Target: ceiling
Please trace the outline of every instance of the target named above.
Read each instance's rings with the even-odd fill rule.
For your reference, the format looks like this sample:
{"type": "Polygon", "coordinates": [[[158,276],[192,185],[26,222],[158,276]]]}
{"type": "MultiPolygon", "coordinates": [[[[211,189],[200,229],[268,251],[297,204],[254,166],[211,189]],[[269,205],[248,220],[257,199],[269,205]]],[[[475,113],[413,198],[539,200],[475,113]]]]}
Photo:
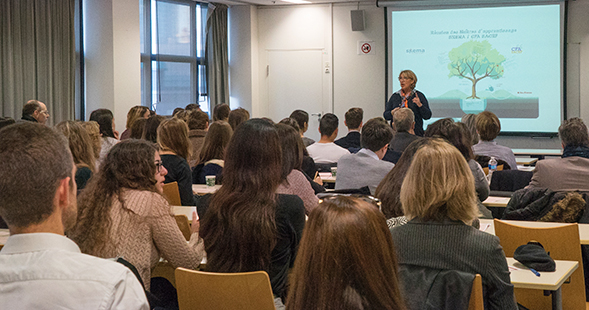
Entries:
{"type": "Polygon", "coordinates": [[[230,6],[233,5],[250,5],[273,6],[298,5],[313,4],[339,3],[364,3],[362,4],[371,3],[375,3],[375,0],[362,0],[358,1],[342,0],[304,0],[310,3],[299,4],[291,3],[281,0],[218,0],[217,2],[226,4],[230,6]]]}

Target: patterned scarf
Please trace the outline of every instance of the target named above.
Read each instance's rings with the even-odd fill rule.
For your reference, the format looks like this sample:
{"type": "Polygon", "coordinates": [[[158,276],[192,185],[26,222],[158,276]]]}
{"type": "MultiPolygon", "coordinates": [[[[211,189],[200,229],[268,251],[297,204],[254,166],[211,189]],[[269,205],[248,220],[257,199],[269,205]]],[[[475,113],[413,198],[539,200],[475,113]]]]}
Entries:
{"type": "Polygon", "coordinates": [[[585,146],[576,146],[578,147],[572,146],[566,146],[563,151],[562,159],[563,158],[574,156],[576,156],[585,158],[589,159],[589,147],[585,146]]]}

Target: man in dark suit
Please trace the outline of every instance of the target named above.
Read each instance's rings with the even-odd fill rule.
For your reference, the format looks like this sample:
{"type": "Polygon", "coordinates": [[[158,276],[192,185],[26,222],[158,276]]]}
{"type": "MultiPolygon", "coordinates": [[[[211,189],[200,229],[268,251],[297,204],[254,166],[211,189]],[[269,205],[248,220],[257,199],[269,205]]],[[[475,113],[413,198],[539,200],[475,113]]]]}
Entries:
{"type": "Polygon", "coordinates": [[[393,116],[393,129],[396,131],[389,145],[389,149],[395,154],[398,154],[399,157],[410,143],[416,140],[422,138],[415,135],[414,129],[415,127],[414,114],[412,110],[408,108],[401,108],[395,112],[393,116]]]}
{"type": "Polygon", "coordinates": [[[354,108],[350,108],[345,114],[345,118],[344,123],[348,128],[348,133],[346,136],[339,139],[334,142],[335,144],[348,150],[352,153],[357,152],[361,147],[360,136],[361,138],[360,129],[362,128],[363,110],[364,109],[356,107],[354,108]]]}

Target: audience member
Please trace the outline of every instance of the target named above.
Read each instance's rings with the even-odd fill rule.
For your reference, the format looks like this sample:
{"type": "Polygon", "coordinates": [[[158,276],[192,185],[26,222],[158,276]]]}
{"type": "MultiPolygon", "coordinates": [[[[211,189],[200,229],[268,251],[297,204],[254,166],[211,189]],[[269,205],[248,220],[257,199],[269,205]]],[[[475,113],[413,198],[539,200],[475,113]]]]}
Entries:
{"type": "Polygon", "coordinates": [[[395,131],[392,140],[390,141],[389,148],[391,150],[398,153],[399,157],[411,142],[420,139],[420,137],[415,135],[414,129],[415,125],[414,114],[412,110],[408,108],[400,108],[394,113],[393,118],[393,128],[395,131]]]}
{"type": "Polygon", "coordinates": [[[223,104],[217,105],[214,107],[213,112],[213,121],[223,121],[228,122],[228,118],[231,111],[230,106],[224,103],[223,104]]]}
{"type": "Polygon", "coordinates": [[[346,136],[334,141],[335,144],[346,149],[352,153],[357,152],[361,148],[360,135],[361,137],[360,130],[362,128],[363,112],[362,108],[354,108],[350,108],[345,114],[345,118],[344,123],[348,129],[348,133],[346,136]]]}
{"type": "Polygon", "coordinates": [[[310,155],[316,163],[337,163],[341,156],[349,153],[349,151],[335,144],[334,141],[338,134],[338,128],[339,122],[337,116],[331,113],[325,113],[320,121],[319,131],[321,135],[321,140],[308,146],[307,149],[310,155]]]}
{"type": "Polygon", "coordinates": [[[216,121],[211,124],[203,142],[203,146],[200,152],[198,162],[192,172],[193,184],[206,184],[206,176],[216,176],[216,183],[222,183],[221,176],[224,165],[225,150],[231,138],[233,131],[228,123],[223,121],[216,121]]]}
{"type": "Polygon", "coordinates": [[[290,126],[285,124],[277,124],[276,129],[280,138],[282,153],[282,173],[281,177],[282,181],[276,193],[285,194],[297,195],[303,200],[305,208],[307,214],[311,212],[317,205],[319,200],[315,194],[313,189],[307,178],[301,170],[304,145],[297,130],[290,126]]]}
{"type": "Polygon", "coordinates": [[[7,126],[11,125],[15,123],[15,120],[9,117],[0,117],[0,129],[1,129],[7,126]]]}
{"type": "Polygon", "coordinates": [[[466,114],[462,116],[461,121],[463,123],[467,126],[468,130],[470,133],[472,139],[471,140],[472,145],[475,145],[479,143],[479,135],[476,128],[476,121],[477,115],[475,114],[466,114]]]}
{"type": "Polygon", "coordinates": [[[480,139],[479,143],[473,146],[472,148],[475,155],[479,155],[493,157],[500,159],[506,162],[511,170],[517,170],[517,165],[513,151],[507,147],[499,145],[494,140],[498,135],[500,133],[501,127],[500,121],[494,113],[487,111],[485,111],[478,114],[476,118],[476,129],[479,135],[480,139]]]}
{"type": "Polygon", "coordinates": [[[22,116],[21,120],[26,121],[37,122],[43,125],[45,125],[50,116],[50,115],[46,106],[43,102],[36,100],[29,100],[23,107],[22,112],[22,116]]]}
{"type": "Polygon", "coordinates": [[[86,184],[96,170],[96,161],[91,138],[80,122],[72,121],[63,121],[56,125],[56,129],[63,133],[69,143],[69,148],[76,166],[75,181],[77,186],[77,190],[80,191],[85,188],[86,184]]]}
{"type": "Polygon", "coordinates": [[[336,198],[324,199],[320,206],[310,214],[301,242],[291,277],[287,308],[292,310],[309,309],[319,310],[336,309],[405,309],[400,291],[398,279],[397,262],[393,242],[382,213],[374,206],[357,198],[340,196],[336,198]]]}
{"type": "Polygon", "coordinates": [[[476,199],[472,174],[463,155],[453,146],[440,140],[434,140],[419,149],[416,153],[402,185],[400,197],[405,216],[409,219],[409,223],[390,229],[397,252],[399,264],[408,264],[437,269],[457,270],[482,275],[485,309],[517,309],[506,259],[498,238],[491,234],[481,231],[469,225],[476,219],[477,213],[476,199]]]}
{"type": "Polygon", "coordinates": [[[179,119],[187,123],[188,122],[189,114],[192,112],[188,110],[182,110],[174,115],[173,118],[179,119]]]}
{"type": "Polygon", "coordinates": [[[150,112],[148,108],[144,106],[133,106],[129,111],[127,115],[126,128],[120,136],[120,140],[125,140],[131,138],[133,124],[139,119],[146,119],[150,117],[150,112]]]}
{"type": "Polygon", "coordinates": [[[207,114],[202,111],[198,110],[196,111],[192,111],[189,115],[188,122],[187,122],[189,130],[188,134],[192,147],[192,154],[189,160],[190,167],[193,168],[197,164],[200,152],[203,146],[206,134],[209,127],[209,119],[207,114]]]}
{"type": "Polygon", "coordinates": [[[343,189],[357,189],[366,186],[370,188],[372,195],[381,181],[389,172],[395,166],[391,162],[381,160],[387,151],[391,139],[393,135],[392,129],[382,117],[370,119],[362,128],[361,139],[362,149],[355,154],[347,154],[342,156],[338,161],[337,177],[335,187],[336,190],[343,189]]]}
{"type": "Polygon", "coordinates": [[[269,275],[277,309],[283,309],[281,298],[285,297],[288,272],[296,257],[296,253],[305,222],[305,209],[301,199],[293,195],[275,194],[281,180],[281,152],[279,138],[274,126],[261,119],[252,119],[241,124],[236,130],[227,148],[225,162],[223,186],[211,197],[210,202],[202,204],[200,214],[203,211],[201,233],[204,240],[207,257],[207,271],[216,272],[243,272],[261,270],[266,271],[269,275]]]}
{"type": "Polygon", "coordinates": [[[0,214],[8,224],[11,235],[0,252],[0,298],[3,309],[149,309],[145,294],[138,280],[129,269],[118,263],[83,254],[75,243],[63,235],[75,224],[77,212],[76,200],[75,167],[64,137],[49,128],[29,123],[21,123],[0,130],[0,161],[5,165],[0,171],[0,214]]]}
{"type": "Polygon", "coordinates": [[[184,109],[180,107],[178,107],[174,109],[172,114],[173,118],[175,116],[180,112],[184,111],[184,109]]]}
{"type": "Polygon", "coordinates": [[[115,129],[115,124],[113,115],[111,111],[107,109],[97,109],[92,112],[90,116],[90,121],[94,121],[98,123],[100,131],[102,137],[101,150],[98,160],[99,164],[104,159],[112,147],[119,142],[118,137],[118,133],[115,129]]]}
{"type": "Polygon", "coordinates": [[[100,129],[98,123],[94,121],[87,121],[85,122],[81,122],[82,127],[84,127],[89,136],[91,140],[93,152],[95,160],[95,170],[99,169],[98,168],[98,159],[100,156],[102,141],[100,133],[100,129]]]}
{"type": "Polygon", "coordinates": [[[302,110],[294,110],[289,117],[290,118],[295,119],[298,124],[301,137],[306,148],[307,147],[316,142],[312,139],[304,136],[304,134],[308,129],[309,116],[307,112],[302,110]]]}
{"type": "Polygon", "coordinates": [[[141,140],[126,140],[114,146],[97,173],[88,184],[86,189],[81,193],[79,201],[78,222],[71,234],[72,239],[79,245],[83,252],[100,257],[123,257],[137,268],[146,290],[150,291],[151,271],[163,256],[172,266],[194,269],[198,267],[204,255],[203,242],[198,233],[200,223],[193,215],[191,239],[188,243],[178,228],[170,206],[162,194],[164,181],[167,171],[154,144],[141,140]]]}
{"type": "Polygon", "coordinates": [[[587,127],[580,118],[573,118],[563,121],[559,128],[559,134],[563,151],[562,158],[544,159],[537,162],[533,174],[529,187],[538,187],[547,188],[554,191],[589,191],[589,151],[589,136],[587,127]]]}
{"type": "Polygon", "coordinates": [[[475,191],[476,191],[478,199],[477,205],[482,216],[482,218],[493,218],[491,213],[481,202],[485,200],[489,195],[490,190],[488,181],[482,168],[479,163],[474,160],[474,156],[472,152],[472,145],[469,143],[472,141],[467,128],[463,123],[457,123],[451,118],[443,118],[429,125],[425,133],[425,137],[438,137],[444,139],[459,150],[467,162],[472,174],[474,178],[475,191]]]}
{"type": "Polygon", "coordinates": [[[237,127],[238,126],[242,123],[246,121],[250,118],[250,115],[248,111],[242,108],[238,108],[234,110],[232,110],[229,114],[228,119],[228,123],[229,123],[233,131],[235,131],[237,127]]]}
{"type": "Polygon", "coordinates": [[[201,111],[200,106],[200,104],[196,103],[192,103],[188,104],[185,108],[185,110],[190,111],[201,111]]]}
{"type": "Polygon", "coordinates": [[[166,119],[164,116],[156,115],[152,116],[150,116],[147,120],[144,131],[142,137],[145,140],[153,143],[157,143],[157,129],[162,121],[166,119]]]}
{"type": "Polygon", "coordinates": [[[421,138],[416,140],[408,145],[397,163],[379,184],[375,191],[374,196],[380,200],[382,211],[387,219],[388,220],[394,218],[400,217],[404,215],[401,203],[399,197],[403,181],[415,154],[422,146],[430,143],[432,139],[426,138],[421,138]]]}
{"type": "Polygon", "coordinates": [[[147,120],[146,118],[140,118],[133,122],[133,124],[131,128],[130,129],[131,133],[130,138],[133,139],[142,139],[143,134],[147,120]]]}
{"type": "Polygon", "coordinates": [[[167,171],[164,183],[177,182],[179,192],[182,206],[196,206],[196,202],[192,190],[192,176],[190,167],[187,161],[191,154],[191,148],[190,141],[188,137],[188,128],[185,122],[176,118],[171,118],[163,121],[158,128],[157,132],[158,142],[161,149],[159,153],[163,164],[167,171]]]}

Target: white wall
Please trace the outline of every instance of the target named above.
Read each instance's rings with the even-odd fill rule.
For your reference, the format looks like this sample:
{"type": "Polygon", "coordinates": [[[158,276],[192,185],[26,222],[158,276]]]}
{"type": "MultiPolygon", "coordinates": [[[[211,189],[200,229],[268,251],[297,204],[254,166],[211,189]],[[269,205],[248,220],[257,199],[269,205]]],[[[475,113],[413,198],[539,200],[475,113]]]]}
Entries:
{"type": "Polygon", "coordinates": [[[84,5],[86,30],[85,35],[86,65],[85,69],[86,87],[86,119],[88,119],[91,112],[97,108],[108,108],[114,113],[116,128],[120,133],[125,129],[126,117],[127,113],[131,107],[141,104],[140,47],[139,1],[135,0],[85,0],[84,5]]]}

